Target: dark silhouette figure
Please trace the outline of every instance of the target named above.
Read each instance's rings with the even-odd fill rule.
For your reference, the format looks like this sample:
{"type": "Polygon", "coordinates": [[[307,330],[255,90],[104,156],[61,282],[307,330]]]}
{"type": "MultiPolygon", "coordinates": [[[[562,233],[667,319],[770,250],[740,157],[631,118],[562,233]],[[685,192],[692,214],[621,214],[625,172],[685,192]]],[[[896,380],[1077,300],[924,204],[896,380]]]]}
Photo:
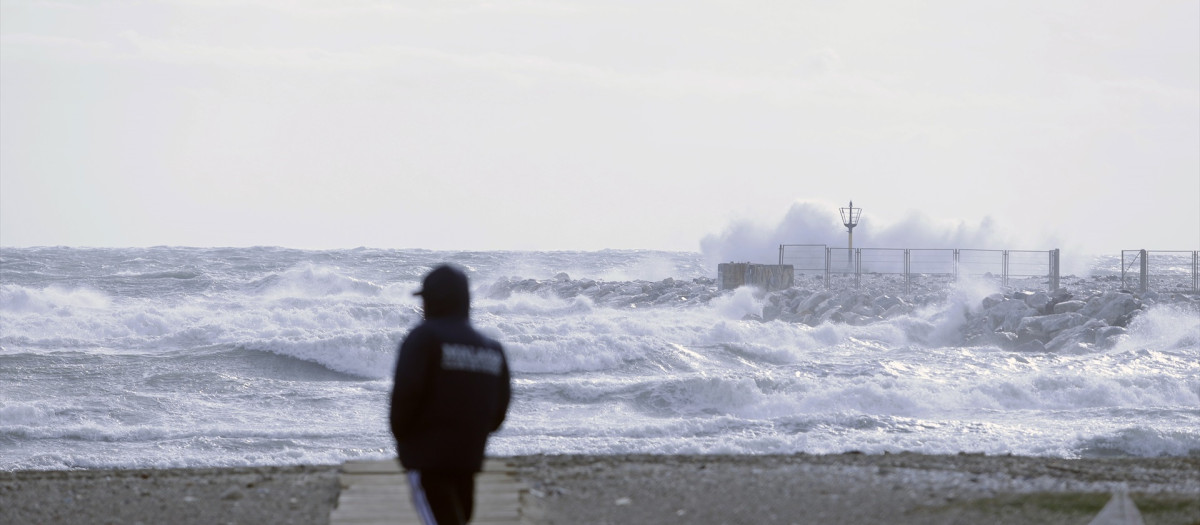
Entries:
{"type": "Polygon", "coordinates": [[[422,289],[414,294],[423,297],[425,320],[409,332],[400,346],[391,401],[390,426],[397,443],[399,459],[408,476],[415,508],[426,525],[463,524],[470,520],[473,510],[475,476],[481,469],[488,435],[499,428],[505,417],[511,396],[510,373],[501,344],[477,332],[469,322],[469,291],[467,276],[458,269],[443,264],[425,276],[422,289]]]}

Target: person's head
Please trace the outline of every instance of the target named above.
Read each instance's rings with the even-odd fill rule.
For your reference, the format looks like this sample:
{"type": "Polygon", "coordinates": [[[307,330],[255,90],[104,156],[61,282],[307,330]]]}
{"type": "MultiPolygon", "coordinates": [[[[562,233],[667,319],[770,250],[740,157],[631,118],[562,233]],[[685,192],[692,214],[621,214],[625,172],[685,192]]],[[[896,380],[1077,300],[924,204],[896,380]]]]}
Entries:
{"type": "Polygon", "coordinates": [[[440,265],[428,273],[424,278],[421,289],[413,294],[422,297],[424,304],[424,315],[426,319],[449,317],[467,318],[469,311],[469,304],[470,300],[467,276],[461,270],[449,265],[440,265]]]}

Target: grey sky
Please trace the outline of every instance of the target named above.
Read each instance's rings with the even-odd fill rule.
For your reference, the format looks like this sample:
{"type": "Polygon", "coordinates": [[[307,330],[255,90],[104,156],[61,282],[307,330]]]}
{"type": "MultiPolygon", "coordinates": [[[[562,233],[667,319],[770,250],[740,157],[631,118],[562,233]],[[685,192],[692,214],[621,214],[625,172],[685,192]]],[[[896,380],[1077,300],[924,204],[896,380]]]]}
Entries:
{"type": "Polygon", "coordinates": [[[836,208],[852,198],[867,210],[855,244],[870,245],[872,232],[913,223],[933,233],[910,242],[1009,243],[983,247],[1114,252],[1123,248],[1194,249],[1200,244],[1200,2],[484,2],[295,1],[291,0],[59,1],[0,1],[0,244],[6,246],[275,245],[304,248],[557,249],[647,248],[688,251],[741,227],[765,243],[808,242],[802,230],[820,228],[820,209],[828,212],[828,229],[811,233],[820,243],[839,229],[836,208]],[[780,224],[798,205],[811,219],[803,229],[780,224]]]}

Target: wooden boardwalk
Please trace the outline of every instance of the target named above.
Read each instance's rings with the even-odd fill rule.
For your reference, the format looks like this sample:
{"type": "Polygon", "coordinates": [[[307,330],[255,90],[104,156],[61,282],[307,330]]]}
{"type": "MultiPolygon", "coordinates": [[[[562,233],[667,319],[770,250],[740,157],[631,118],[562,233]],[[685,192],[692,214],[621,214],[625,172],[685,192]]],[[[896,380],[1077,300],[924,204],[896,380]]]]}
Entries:
{"type": "MultiPolygon", "coordinates": [[[[330,525],[410,524],[421,525],[413,508],[407,479],[396,460],[349,462],[342,465],[341,490],[337,506],[330,515],[330,525]]],[[[530,496],[528,487],[518,480],[512,466],[501,460],[486,460],[483,472],[476,477],[475,504],[472,523],[501,524],[531,524],[537,522],[523,506],[530,496]]]]}

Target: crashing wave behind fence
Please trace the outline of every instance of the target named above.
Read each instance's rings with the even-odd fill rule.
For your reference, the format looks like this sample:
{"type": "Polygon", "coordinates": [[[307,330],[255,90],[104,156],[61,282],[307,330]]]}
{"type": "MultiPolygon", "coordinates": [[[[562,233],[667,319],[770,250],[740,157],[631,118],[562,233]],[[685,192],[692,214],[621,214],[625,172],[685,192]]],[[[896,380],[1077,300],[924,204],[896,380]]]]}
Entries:
{"type": "MultiPolygon", "coordinates": [[[[1015,279],[1045,279],[1044,283],[1051,292],[1060,285],[1060,250],[909,249],[891,248],[835,248],[820,244],[780,244],[779,249],[779,265],[791,265],[794,269],[796,283],[807,277],[821,279],[826,286],[861,286],[874,280],[894,280],[902,277],[906,294],[914,284],[924,281],[956,281],[965,277],[992,278],[1009,287],[1015,279]]],[[[1120,265],[1120,286],[1128,290],[1169,292],[1200,293],[1200,251],[1142,250],[1121,250],[1120,265]]]]}
{"type": "Polygon", "coordinates": [[[1040,251],[1019,250],[942,249],[872,248],[835,248],[817,244],[781,244],[779,248],[779,265],[792,265],[798,280],[811,275],[823,279],[826,286],[851,283],[858,288],[865,281],[903,277],[905,293],[909,293],[913,284],[925,279],[959,279],[965,277],[996,278],[1007,287],[1012,279],[1025,278],[1045,278],[1048,289],[1052,291],[1059,287],[1060,269],[1060,249],[1040,251]]]}

